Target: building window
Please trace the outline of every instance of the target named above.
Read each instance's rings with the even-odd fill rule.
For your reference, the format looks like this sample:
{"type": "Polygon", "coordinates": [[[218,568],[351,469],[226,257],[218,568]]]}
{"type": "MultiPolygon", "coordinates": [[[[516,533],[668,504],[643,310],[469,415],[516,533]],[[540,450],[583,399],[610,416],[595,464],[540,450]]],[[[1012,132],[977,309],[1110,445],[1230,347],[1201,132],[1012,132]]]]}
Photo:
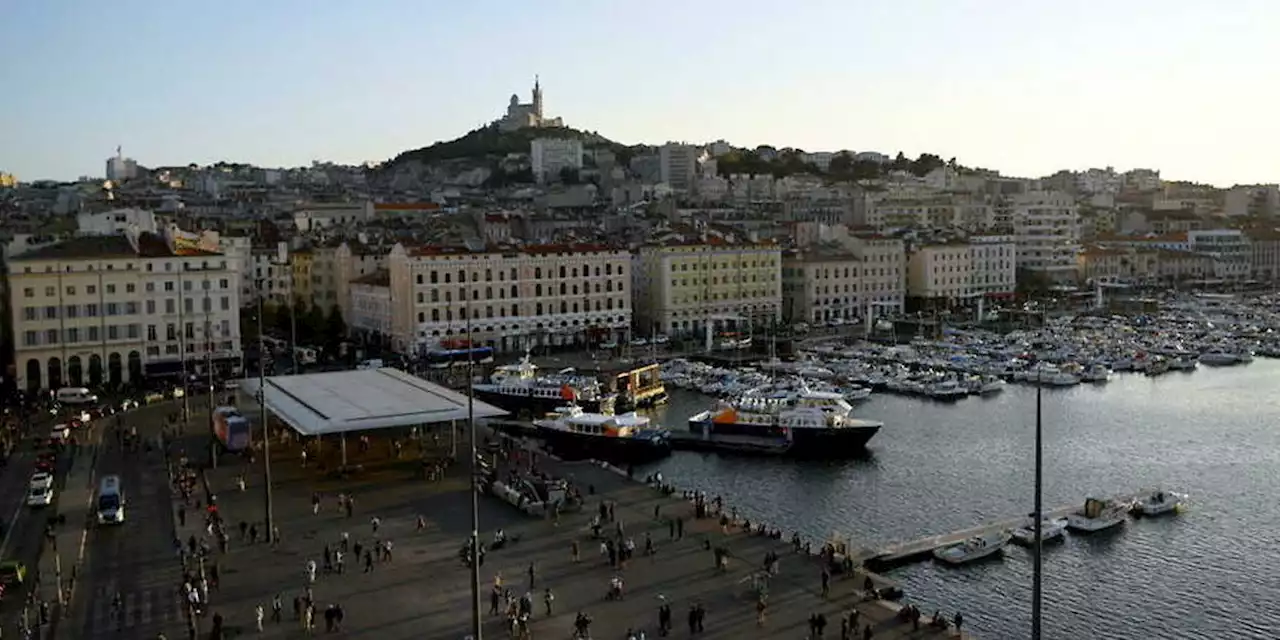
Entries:
{"type": "Polygon", "coordinates": [[[38,346],[38,335],[36,331],[25,331],[23,335],[23,342],[25,346],[38,346]]]}
{"type": "Polygon", "coordinates": [[[119,307],[118,303],[111,302],[106,304],[106,314],[109,316],[114,316],[119,315],[119,307]]]}
{"type": "Polygon", "coordinates": [[[58,312],[58,307],[54,306],[46,306],[45,309],[45,319],[56,319],[59,317],[58,312]]]}
{"type": "Polygon", "coordinates": [[[119,327],[116,325],[108,325],[107,330],[107,336],[108,340],[119,340],[119,327]]]}
{"type": "Polygon", "coordinates": [[[100,331],[98,326],[89,326],[88,329],[88,342],[98,342],[100,339],[100,331]]]}
{"type": "Polygon", "coordinates": [[[164,281],[164,290],[167,292],[171,292],[175,290],[174,283],[171,281],[164,281]]]}
{"type": "Polygon", "coordinates": [[[194,300],[191,298],[184,298],[184,312],[189,314],[194,312],[194,300]]]}
{"type": "Polygon", "coordinates": [[[177,340],[176,325],[172,323],[168,323],[166,326],[166,339],[169,341],[177,340]]]}
{"type": "Polygon", "coordinates": [[[147,325],[147,341],[155,341],[158,339],[157,336],[156,325],[147,325]]]}
{"type": "Polygon", "coordinates": [[[107,284],[106,287],[106,294],[115,294],[116,292],[116,286],[113,284],[107,284]]]}
{"type": "Polygon", "coordinates": [[[66,334],[66,342],[74,344],[80,342],[79,329],[77,328],[68,328],[66,334]]]}
{"type": "Polygon", "coordinates": [[[68,286],[67,285],[66,290],[67,295],[75,295],[76,293],[76,287],[74,286],[68,286]]]}
{"type": "Polygon", "coordinates": [[[212,312],[212,300],[206,296],[202,301],[202,309],[205,314],[212,312]]]}
{"type": "Polygon", "coordinates": [[[155,291],[155,283],[153,282],[147,282],[145,286],[145,288],[146,292],[151,293],[155,291]]]}
{"type": "Polygon", "coordinates": [[[58,329],[49,329],[45,331],[46,344],[52,345],[59,343],[58,329]]]}
{"type": "Polygon", "coordinates": [[[130,301],[125,303],[125,315],[136,315],[138,312],[138,303],[135,301],[130,301]]]}
{"type": "Polygon", "coordinates": [[[175,300],[171,298],[165,299],[166,314],[172,315],[172,314],[176,313],[176,307],[175,300]]]}
{"type": "Polygon", "coordinates": [[[126,286],[126,293],[134,293],[136,290],[136,285],[132,283],[127,283],[126,286]]]}
{"type": "Polygon", "coordinates": [[[38,316],[38,308],[34,307],[24,307],[24,316],[25,320],[30,321],[35,321],[38,316]]]}
{"type": "Polygon", "coordinates": [[[24,297],[30,298],[34,297],[35,293],[34,288],[27,287],[29,288],[24,288],[24,297]]]}
{"type": "Polygon", "coordinates": [[[230,298],[227,296],[221,296],[221,310],[226,311],[230,311],[230,298]]]}
{"type": "Polygon", "coordinates": [[[225,289],[229,288],[229,280],[224,278],[220,280],[219,285],[220,289],[225,289]]]}
{"type": "Polygon", "coordinates": [[[193,340],[195,336],[194,322],[185,322],[184,334],[187,340],[193,340]]]}
{"type": "Polygon", "coordinates": [[[54,297],[56,294],[56,288],[51,286],[45,288],[45,297],[54,297]]]}

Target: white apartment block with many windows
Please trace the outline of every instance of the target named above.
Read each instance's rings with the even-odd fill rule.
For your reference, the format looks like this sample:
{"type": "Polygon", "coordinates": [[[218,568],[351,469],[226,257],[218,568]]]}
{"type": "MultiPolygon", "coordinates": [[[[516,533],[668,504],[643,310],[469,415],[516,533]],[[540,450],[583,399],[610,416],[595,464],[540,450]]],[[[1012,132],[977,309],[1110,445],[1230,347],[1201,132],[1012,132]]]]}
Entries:
{"type": "Polygon", "coordinates": [[[1080,247],[1080,220],[1078,208],[1073,198],[1065,193],[1050,191],[1034,191],[1013,196],[1011,211],[1011,220],[1017,246],[1016,251],[1017,268],[1040,273],[1055,281],[1074,280],[1076,271],[1076,257],[1080,247]]]}
{"type": "Polygon", "coordinates": [[[908,260],[908,291],[911,296],[935,301],[944,306],[956,304],[971,296],[971,277],[970,246],[963,241],[933,244],[925,244],[915,247],[908,260]]]}
{"type": "Polygon", "coordinates": [[[239,318],[239,272],[220,253],[190,249],[175,250],[168,237],[144,233],[75,238],[10,257],[9,272],[18,387],[32,390],[76,386],[97,387],[144,383],[145,378],[181,377],[182,373],[208,373],[211,365],[221,378],[237,372],[241,358],[239,318]]]}
{"type": "Polygon", "coordinates": [[[391,338],[394,349],[411,354],[451,340],[465,340],[469,327],[472,344],[487,345],[504,352],[524,351],[536,345],[585,343],[588,339],[604,340],[626,330],[631,324],[631,263],[628,251],[597,245],[546,245],[479,251],[434,246],[411,249],[398,244],[389,252],[388,263],[391,304],[391,338]]]}
{"type": "Polygon", "coordinates": [[[716,239],[708,243],[675,243],[642,247],[635,257],[635,287],[637,307],[637,329],[644,334],[688,335],[703,332],[709,323],[729,322],[765,326],[780,321],[782,316],[781,271],[781,249],[773,244],[739,243],[716,239]]]}
{"type": "Polygon", "coordinates": [[[971,269],[971,294],[989,297],[1006,297],[1016,292],[1016,238],[1011,235],[971,235],[968,240],[971,269]]]}

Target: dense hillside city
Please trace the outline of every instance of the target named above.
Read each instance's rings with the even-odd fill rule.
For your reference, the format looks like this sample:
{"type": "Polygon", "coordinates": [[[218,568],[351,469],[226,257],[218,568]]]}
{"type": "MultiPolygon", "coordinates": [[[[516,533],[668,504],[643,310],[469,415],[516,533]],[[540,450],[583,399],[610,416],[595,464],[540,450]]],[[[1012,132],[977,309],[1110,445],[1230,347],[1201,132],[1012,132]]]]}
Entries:
{"type": "Polygon", "coordinates": [[[538,345],[599,345],[640,338],[701,336],[706,328],[849,324],[916,311],[959,313],[997,307],[1021,293],[1088,292],[1099,286],[1226,285],[1274,281],[1280,273],[1280,189],[1275,185],[1210,186],[1162,180],[1158,170],[1097,168],[1032,178],[1006,176],[927,153],[914,158],[871,150],[817,152],[766,146],[739,148],[728,142],[625,145],[543,115],[542,90],[536,85],[530,104],[513,97],[501,119],[454,140],[404,152],[380,165],[270,168],[241,163],[147,167],[119,152],[106,161],[105,175],[66,182],[34,181],[0,173],[0,212],[5,218],[7,379],[22,389],[55,388],[62,384],[126,384],[183,371],[234,371],[243,359],[242,338],[255,329],[241,324],[260,300],[274,317],[286,308],[309,342],[324,350],[352,340],[410,356],[462,338],[514,355],[538,345]]]}

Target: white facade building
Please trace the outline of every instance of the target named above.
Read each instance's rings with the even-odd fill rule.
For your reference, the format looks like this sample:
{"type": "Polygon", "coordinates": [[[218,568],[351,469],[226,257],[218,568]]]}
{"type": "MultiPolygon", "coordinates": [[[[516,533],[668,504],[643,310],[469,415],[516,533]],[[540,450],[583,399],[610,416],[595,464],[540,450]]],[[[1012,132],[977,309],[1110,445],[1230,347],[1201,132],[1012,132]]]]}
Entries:
{"type": "Polygon", "coordinates": [[[1187,231],[1187,241],[1192,252],[1208,255],[1213,258],[1214,277],[1220,279],[1244,279],[1250,277],[1252,254],[1252,248],[1248,239],[1240,229],[1219,229],[1215,230],[1187,231]]]}
{"type": "Polygon", "coordinates": [[[565,169],[580,171],[583,166],[583,149],[581,140],[562,138],[537,138],[532,140],[530,154],[532,170],[535,179],[539,184],[558,181],[561,172],[565,169]]]}
{"type": "Polygon", "coordinates": [[[351,310],[345,316],[353,334],[376,335],[389,339],[392,329],[392,301],[389,272],[384,269],[355,278],[348,283],[349,300],[346,306],[351,310]]]}
{"type": "Polygon", "coordinates": [[[138,170],[136,162],[132,159],[123,157],[120,148],[117,148],[117,155],[110,158],[106,161],[106,179],[112,181],[121,181],[136,178],[138,174],[138,170]]]}
{"type": "Polygon", "coordinates": [[[1076,271],[1076,258],[1079,248],[1079,232],[1080,224],[1078,207],[1072,197],[1064,193],[1052,191],[1035,191],[1013,196],[1011,211],[1011,220],[1017,245],[1016,251],[1017,267],[1041,273],[1056,281],[1074,280],[1076,271]]]}
{"type": "Polygon", "coordinates": [[[412,353],[447,341],[465,338],[469,323],[472,341],[506,352],[521,352],[536,345],[572,344],[615,335],[631,326],[631,255],[624,250],[595,245],[544,245],[480,252],[438,247],[407,248],[397,243],[388,256],[392,305],[392,340],[395,350],[412,353]]]}
{"type": "Polygon", "coordinates": [[[139,233],[147,232],[156,233],[160,231],[156,217],[152,212],[135,208],[114,210],[98,213],[80,213],[76,216],[78,229],[81,235],[116,235],[131,231],[139,233]]]}
{"type": "Polygon", "coordinates": [[[182,373],[208,373],[210,364],[220,378],[235,374],[240,366],[239,273],[223,254],[185,246],[183,237],[146,233],[78,237],[9,258],[11,322],[14,328],[18,386],[30,390],[77,386],[101,387],[143,383],[143,378],[180,377],[182,373]]]}
{"type": "Polygon", "coordinates": [[[989,297],[1000,297],[1013,294],[1016,289],[1016,238],[1011,235],[973,235],[968,238],[971,269],[971,294],[989,297]]]}
{"type": "Polygon", "coordinates": [[[659,163],[660,181],[667,184],[675,193],[686,193],[692,190],[698,165],[698,149],[691,145],[669,142],[659,147],[659,163]]]}

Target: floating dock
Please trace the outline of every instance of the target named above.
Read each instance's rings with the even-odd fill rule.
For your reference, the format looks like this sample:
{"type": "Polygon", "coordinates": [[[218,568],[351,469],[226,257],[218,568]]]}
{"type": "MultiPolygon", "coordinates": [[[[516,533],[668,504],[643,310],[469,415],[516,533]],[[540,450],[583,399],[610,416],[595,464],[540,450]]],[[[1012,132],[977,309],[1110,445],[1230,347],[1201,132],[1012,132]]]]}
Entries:
{"type": "MultiPolygon", "coordinates": [[[[892,545],[876,550],[868,550],[860,554],[862,559],[861,564],[871,571],[880,572],[929,559],[935,549],[956,545],[972,537],[981,536],[1003,530],[1015,529],[1021,526],[1028,520],[1028,516],[1022,516],[952,532],[892,545]]],[[[1044,519],[1054,519],[1063,518],[1083,507],[1084,500],[1079,503],[1044,511],[1043,515],[1044,519]]],[[[1149,490],[1113,497],[1113,502],[1130,503],[1150,494],[1149,490]]]]}

